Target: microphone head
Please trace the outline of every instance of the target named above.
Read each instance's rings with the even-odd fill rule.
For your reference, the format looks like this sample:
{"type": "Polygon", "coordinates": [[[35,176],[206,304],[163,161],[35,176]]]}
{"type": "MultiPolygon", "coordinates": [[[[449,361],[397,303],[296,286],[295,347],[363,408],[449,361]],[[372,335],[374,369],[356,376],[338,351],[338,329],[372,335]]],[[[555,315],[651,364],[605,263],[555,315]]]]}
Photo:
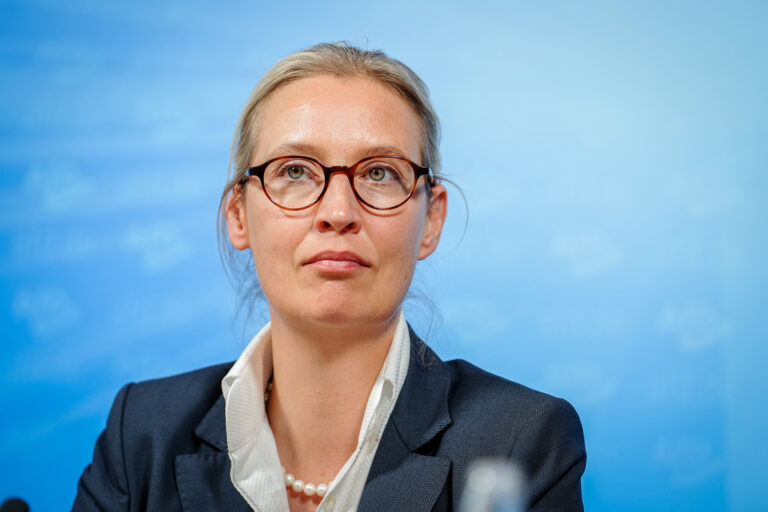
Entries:
{"type": "Polygon", "coordinates": [[[27,503],[21,499],[13,497],[6,500],[0,506],[0,512],[29,512],[30,509],[27,503]]]}
{"type": "Polygon", "coordinates": [[[480,459],[472,463],[467,474],[467,480],[460,504],[460,512],[523,512],[525,508],[526,492],[526,478],[522,471],[514,464],[505,459],[480,459]]]}

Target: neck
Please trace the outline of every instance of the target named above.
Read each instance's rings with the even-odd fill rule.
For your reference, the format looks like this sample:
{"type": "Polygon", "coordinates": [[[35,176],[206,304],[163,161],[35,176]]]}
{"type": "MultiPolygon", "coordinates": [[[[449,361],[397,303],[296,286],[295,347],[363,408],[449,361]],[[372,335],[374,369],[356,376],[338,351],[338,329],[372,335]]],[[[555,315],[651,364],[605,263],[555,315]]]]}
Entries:
{"type": "Polygon", "coordinates": [[[391,345],[399,317],[399,310],[388,321],[376,326],[356,326],[325,328],[321,326],[296,326],[272,312],[273,390],[268,404],[267,411],[283,466],[298,478],[315,483],[329,483],[356,448],[359,432],[369,395],[391,345]]]}

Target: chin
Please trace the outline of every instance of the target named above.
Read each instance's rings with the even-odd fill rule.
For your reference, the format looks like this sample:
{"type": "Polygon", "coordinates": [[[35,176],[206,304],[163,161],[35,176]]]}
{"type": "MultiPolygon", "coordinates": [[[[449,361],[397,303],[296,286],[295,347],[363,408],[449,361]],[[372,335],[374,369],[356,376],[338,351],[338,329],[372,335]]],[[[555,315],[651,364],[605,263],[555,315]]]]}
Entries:
{"type": "Polygon", "coordinates": [[[319,307],[302,311],[302,317],[305,322],[321,325],[328,327],[338,327],[354,325],[373,320],[373,315],[360,311],[353,305],[336,303],[323,305],[319,307]]]}
{"type": "Polygon", "coordinates": [[[320,327],[333,328],[356,327],[365,330],[367,326],[375,328],[376,324],[386,323],[392,318],[397,307],[393,307],[391,311],[387,308],[382,308],[380,304],[365,304],[354,301],[329,301],[316,307],[304,309],[301,313],[301,321],[320,327]]]}

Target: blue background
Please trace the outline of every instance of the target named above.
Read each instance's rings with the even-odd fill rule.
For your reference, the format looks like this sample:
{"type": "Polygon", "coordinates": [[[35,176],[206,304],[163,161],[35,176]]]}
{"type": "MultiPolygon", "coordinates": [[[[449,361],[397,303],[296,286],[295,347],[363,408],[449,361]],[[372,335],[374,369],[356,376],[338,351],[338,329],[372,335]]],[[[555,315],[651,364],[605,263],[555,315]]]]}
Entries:
{"type": "Polygon", "coordinates": [[[126,382],[167,375],[235,358],[265,317],[261,307],[250,323],[236,316],[237,301],[218,260],[215,231],[218,197],[226,177],[229,145],[238,114],[256,81],[277,59],[315,42],[345,39],[368,48],[381,48],[412,66],[427,82],[442,120],[444,170],[467,195],[468,221],[459,194],[451,189],[449,222],[439,252],[419,267],[407,311],[412,322],[444,358],[462,357],[503,376],[569,399],[582,415],[589,455],[583,487],[588,510],[758,510],[768,503],[767,441],[768,241],[768,9],[765,2],[392,2],[1,2],[0,7],[0,355],[0,497],[23,495],[36,511],[67,509],[116,391],[126,382]]]}

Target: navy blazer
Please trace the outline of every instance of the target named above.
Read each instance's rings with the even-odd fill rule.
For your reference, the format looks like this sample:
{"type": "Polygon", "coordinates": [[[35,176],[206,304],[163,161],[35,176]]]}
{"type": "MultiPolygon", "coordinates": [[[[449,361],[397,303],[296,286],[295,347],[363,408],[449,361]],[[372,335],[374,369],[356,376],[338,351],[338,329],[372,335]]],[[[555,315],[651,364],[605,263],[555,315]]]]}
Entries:
{"type": "MultiPolygon", "coordinates": [[[[449,511],[458,507],[468,466],[477,457],[492,456],[508,458],[518,464],[529,477],[529,508],[536,511],[583,511],[580,481],[586,460],[582,428],[577,414],[568,402],[530,389],[488,373],[462,360],[443,362],[411,330],[411,352],[408,373],[373,460],[358,511],[449,511]]],[[[252,510],[231,483],[226,439],[224,405],[220,382],[231,366],[231,362],[172,377],[124,386],[116,397],[105,428],[96,444],[93,460],[79,481],[73,512],[98,511],[170,511],[199,512],[252,510]]]]}

